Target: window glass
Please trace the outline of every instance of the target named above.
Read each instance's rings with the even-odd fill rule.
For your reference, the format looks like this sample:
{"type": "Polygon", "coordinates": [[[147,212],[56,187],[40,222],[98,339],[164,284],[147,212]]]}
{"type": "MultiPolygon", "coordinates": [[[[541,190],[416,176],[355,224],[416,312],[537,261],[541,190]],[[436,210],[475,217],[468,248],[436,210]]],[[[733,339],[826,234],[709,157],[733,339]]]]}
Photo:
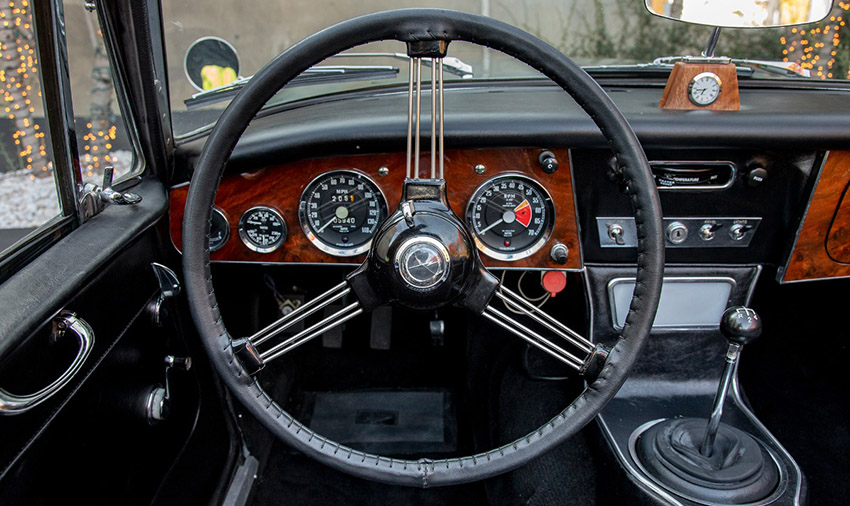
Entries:
{"type": "MultiPolygon", "coordinates": [[[[44,103],[41,91],[40,70],[32,21],[30,0],[4,0],[0,5],[0,48],[2,52],[0,63],[0,88],[4,95],[4,114],[0,120],[0,244],[0,260],[8,255],[13,246],[27,240],[27,234],[38,234],[38,229],[62,213],[58,196],[44,103]]],[[[102,184],[104,167],[114,166],[116,180],[130,173],[137,165],[132,139],[124,122],[118,103],[108,56],[105,48],[96,13],[87,11],[82,1],[63,1],[72,99],[82,181],[102,184]]]]}
{"type": "Polygon", "coordinates": [[[3,114],[0,120],[0,253],[43,224],[61,213],[53,173],[53,157],[47,132],[48,128],[41,91],[40,70],[31,16],[31,6],[27,0],[10,0],[0,3],[0,88],[3,94],[3,114]]]}
{"type": "MultiPolygon", "coordinates": [[[[340,21],[371,12],[402,7],[436,7],[478,13],[512,24],[537,36],[585,66],[620,65],[628,72],[638,72],[657,58],[701,54],[712,31],[710,26],[691,25],[650,15],[641,0],[364,0],[352,3],[333,0],[283,0],[272,2],[234,2],[230,0],[172,0],[162,3],[173,127],[176,138],[189,135],[215,121],[227,105],[225,94],[214,100],[192,101],[202,87],[193,86],[183,67],[188,51],[197,40],[213,36],[224,40],[239,54],[239,65],[232,77],[249,77],[275,56],[308,35],[340,21]]],[[[850,80],[850,26],[845,22],[850,13],[850,1],[836,1],[831,12],[823,21],[809,25],[764,29],[723,29],[715,54],[740,59],[756,60],[754,79],[796,80],[799,86],[819,79],[850,80]]],[[[327,60],[321,65],[390,65],[400,68],[396,78],[341,80],[335,83],[318,79],[282,90],[270,103],[278,103],[350,89],[407,82],[406,64],[393,58],[335,58],[327,60]]],[[[495,51],[453,42],[448,53],[473,67],[474,79],[500,77],[528,78],[540,75],[533,69],[495,51]]],[[[355,52],[405,53],[404,45],[396,42],[384,42],[351,50],[355,52]]],[[[769,11],[778,0],[754,2],[755,11],[769,11]]],[[[673,0],[652,0],[658,11],[664,12],[673,0]]],[[[738,5],[740,0],[724,0],[722,6],[738,5]]],[[[789,6],[803,3],[796,0],[782,0],[789,6]]],[[[705,5],[705,0],[696,0],[687,4],[705,5]]],[[[211,59],[210,65],[227,67],[211,59]]],[[[446,79],[461,79],[448,73],[446,79]]]]}
{"type": "Polygon", "coordinates": [[[108,56],[104,43],[96,12],[86,10],[84,2],[77,0],[64,0],[64,11],[67,29],[66,37],[72,97],[79,155],[83,181],[101,185],[104,166],[114,166],[116,180],[132,171],[135,159],[132,142],[119,107],[108,56]]]}

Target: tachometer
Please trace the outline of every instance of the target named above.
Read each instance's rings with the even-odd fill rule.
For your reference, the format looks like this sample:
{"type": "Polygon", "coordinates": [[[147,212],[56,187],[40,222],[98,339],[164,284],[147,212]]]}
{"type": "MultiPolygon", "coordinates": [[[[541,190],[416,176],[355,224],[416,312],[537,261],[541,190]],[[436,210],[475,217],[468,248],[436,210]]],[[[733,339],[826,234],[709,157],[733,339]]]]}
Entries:
{"type": "Polygon", "coordinates": [[[373,236],[380,224],[388,216],[388,208],[386,200],[375,182],[364,174],[351,170],[337,170],[320,176],[312,181],[303,192],[299,207],[299,219],[303,230],[309,240],[319,249],[336,256],[355,256],[368,250],[373,236]]]}
{"type": "Polygon", "coordinates": [[[466,210],[466,220],[471,229],[478,249],[486,255],[498,260],[512,261],[528,257],[541,249],[552,233],[555,219],[554,208],[551,198],[545,188],[533,179],[520,175],[511,174],[492,178],[480,186],[473,195],[466,210]]]}
{"type": "Polygon", "coordinates": [[[286,239],[287,229],[284,219],[278,211],[266,206],[256,206],[244,212],[239,222],[238,229],[239,235],[244,244],[251,250],[261,253],[269,253],[279,248],[286,239]]]}

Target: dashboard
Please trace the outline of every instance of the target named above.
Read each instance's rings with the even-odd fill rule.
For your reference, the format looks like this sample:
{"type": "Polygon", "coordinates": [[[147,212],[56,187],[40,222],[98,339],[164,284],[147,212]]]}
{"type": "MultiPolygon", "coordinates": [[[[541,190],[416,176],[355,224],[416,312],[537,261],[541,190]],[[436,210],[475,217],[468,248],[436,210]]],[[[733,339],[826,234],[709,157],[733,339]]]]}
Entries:
{"type": "MultiPolygon", "coordinates": [[[[657,176],[665,221],[668,264],[763,264],[777,266],[780,282],[850,275],[844,247],[848,201],[844,196],[850,177],[850,141],[846,137],[850,105],[846,92],[838,90],[749,88],[742,82],[740,112],[666,111],[657,108],[662,86],[619,85],[606,87],[640,138],[657,176]]],[[[628,194],[617,180],[612,156],[595,126],[563,91],[547,85],[480,84],[447,90],[445,175],[451,207],[478,237],[482,261],[491,268],[579,270],[589,264],[633,264],[636,257],[628,194]],[[544,224],[529,243],[513,242],[500,259],[497,240],[517,231],[490,226],[523,202],[505,199],[503,211],[474,224],[467,217],[468,207],[502,177],[524,178],[540,197],[550,197],[552,210],[537,216],[544,224]],[[545,148],[559,161],[558,171],[548,175],[538,159],[545,148]],[[565,265],[552,256],[552,246],[563,243],[568,253],[565,265]],[[482,244],[497,253],[489,256],[482,244]]],[[[333,203],[319,211],[336,182],[324,181],[330,189],[310,192],[326,176],[350,176],[373,196],[353,196],[357,201],[372,200],[378,218],[397,209],[404,179],[405,94],[386,91],[354,93],[277,108],[256,118],[233,152],[216,199],[219,245],[210,255],[213,262],[320,264],[357,264],[363,261],[370,230],[351,232],[341,220],[362,219],[363,208],[341,210],[333,203]],[[245,213],[253,208],[270,231],[255,244],[246,238],[245,213]],[[303,214],[315,202],[318,214],[310,220],[303,214]]],[[[202,133],[178,146],[176,181],[188,181],[206,137],[202,133]]],[[[171,238],[178,249],[188,182],[171,188],[171,238]]],[[[429,172],[430,158],[427,154],[420,160],[421,176],[429,172]]]]}
{"type": "MultiPolygon", "coordinates": [[[[397,152],[302,160],[228,175],[223,178],[217,195],[211,230],[211,262],[314,263],[355,264],[362,262],[379,224],[398,207],[406,171],[405,155],[397,152]]],[[[582,262],[569,153],[566,149],[547,150],[539,148],[447,150],[444,162],[449,201],[455,213],[467,223],[486,267],[581,270],[582,262]]],[[[188,185],[172,189],[170,216],[172,241],[179,250],[181,244],[180,230],[188,185]]],[[[430,176],[430,160],[427,156],[420,161],[420,177],[430,176]]]]}

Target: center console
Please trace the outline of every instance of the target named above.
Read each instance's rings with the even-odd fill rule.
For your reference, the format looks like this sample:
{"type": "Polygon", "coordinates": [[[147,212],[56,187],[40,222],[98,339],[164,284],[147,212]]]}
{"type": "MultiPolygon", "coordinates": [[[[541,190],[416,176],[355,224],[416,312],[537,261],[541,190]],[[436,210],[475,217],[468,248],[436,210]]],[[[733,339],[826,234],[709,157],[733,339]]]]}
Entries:
{"type": "MultiPolygon", "coordinates": [[[[641,491],[642,503],[685,506],[730,504],[789,505],[804,504],[806,489],[803,475],[795,461],[748,407],[738,383],[736,364],[729,365],[726,358],[730,346],[720,331],[721,313],[712,325],[705,322],[721,307],[748,304],[761,270],[760,266],[738,266],[732,267],[668,266],[659,314],[683,315],[679,321],[669,316],[654,328],[642,357],[631,376],[598,418],[600,428],[619,464],[624,469],[631,486],[641,491]],[[720,421],[714,458],[701,458],[700,451],[707,425],[714,420],[720,421]],[[693,299],[687,300],[667,294],[669,282],[675,283],[692,282],[691,291],[698,293],[693,299]],[[727,295],[710,287],[717,283],[728,286],[727,295]],[[697,470],[690,479],[680,477],[688,474],[688,467],[697,470]],[[672,300],[677,304],[674,312],[668,306],[672,300]],[[714,297],[715,304],[705,304],[714,297]]],[[[626,267],[588,266],[588,279],[596,321],[592,322],[596,342],[612,342],[616,333],[613,306],[619,298],[611,292],[612,282],[628,277],[634,270],[626,267]]],[[[615,503],[628,492],[611,490],[609,499],[615,503]]]]}
{"type": "MultiPolygon", "coordinates": [[[[746,360],[744,348],[759,332],[734,319],[740,314],[749,323],[760,320],[745,308],[728,312],[728,308],[748,305],[764,265],[782,265],[823,158],[814,154],[724,150],[647,149],[647,154],[658,184],[664,214],[666,261],[664,286],[653,330],[641,358],[623,387],[598,418],[598,426],[625,478],[603,492],[602,502],[656,505],[805,505],[807,483],[797,463],[750,409],[738,381],[737,360],[746,360]]],[[[605,152],[575,151],[572,155],[588,293],[591,306],[593,341],[603,344],[613,343],[623,327],[634,285],[637,236],[626,187],[620,181],[616,167],[605,152]]]]}

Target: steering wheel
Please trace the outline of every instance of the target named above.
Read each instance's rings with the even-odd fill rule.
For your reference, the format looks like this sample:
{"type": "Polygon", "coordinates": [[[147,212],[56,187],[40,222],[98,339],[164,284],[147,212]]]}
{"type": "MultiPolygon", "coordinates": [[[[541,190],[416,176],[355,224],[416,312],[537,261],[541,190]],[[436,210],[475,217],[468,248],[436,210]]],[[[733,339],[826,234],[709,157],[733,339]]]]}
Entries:
{"type": "Polygon", "coordinates": [[[621,113],[599,85],[576,64],[553,47],[510,25],[477,15],[444,10],[410,9],[376,13],[348,20],[310,36],[273,59],[250,80],[222,114],[205,145],[190,184],[183,225],[183,269],[191,314],[214,368],[238,400],[272,433],[299,451],[336,469],[367,479],[392,484],[423,487],[457,484],[484,479],[520,466],[569,438],[596,416],[625,381],[648,336],[659,303],[664,261],[661,210],[656,188],[642,146],[621,113]],[[466,41],[496,49],[535,68],[567,91],[595,122],[614,153],[628,188],[638,236],[637,275],[633,298],[622,334],[610,350],[594,344],[506,289],[482,266],[474,243],[463,222],[448,207],[443,179],[407,179],[400,208],[387,218],[374,237],[366,261],[342,283],[249,338],[231,338],[220,315],[211,279],[209,240],[211,212],[225,165],[237,142],[261,107],[286,83],[324,59],[352,47],[379,40],[395,40],[407,43],[410,57],[442,58],[449,41],[466,41]],[[334,442],[298,422],[265,392],[254,376],[265,363],[353,317],[386,302],[427,310],[449,304],[465,307],[499,325],[579,371],[586,381],[586,388],[570,405],[540,428],[504,446],[463,458],[405,460],[365,453],[334,442]],[[258,347],[290,326],[345,296],[357,301],[261,353],[258,347]],[[521,311],[546,331],[536,331],[496,309],[490,302],[496,298],[521,311]],[[428,270],[417,269],[427,257],[428,270]]]}

